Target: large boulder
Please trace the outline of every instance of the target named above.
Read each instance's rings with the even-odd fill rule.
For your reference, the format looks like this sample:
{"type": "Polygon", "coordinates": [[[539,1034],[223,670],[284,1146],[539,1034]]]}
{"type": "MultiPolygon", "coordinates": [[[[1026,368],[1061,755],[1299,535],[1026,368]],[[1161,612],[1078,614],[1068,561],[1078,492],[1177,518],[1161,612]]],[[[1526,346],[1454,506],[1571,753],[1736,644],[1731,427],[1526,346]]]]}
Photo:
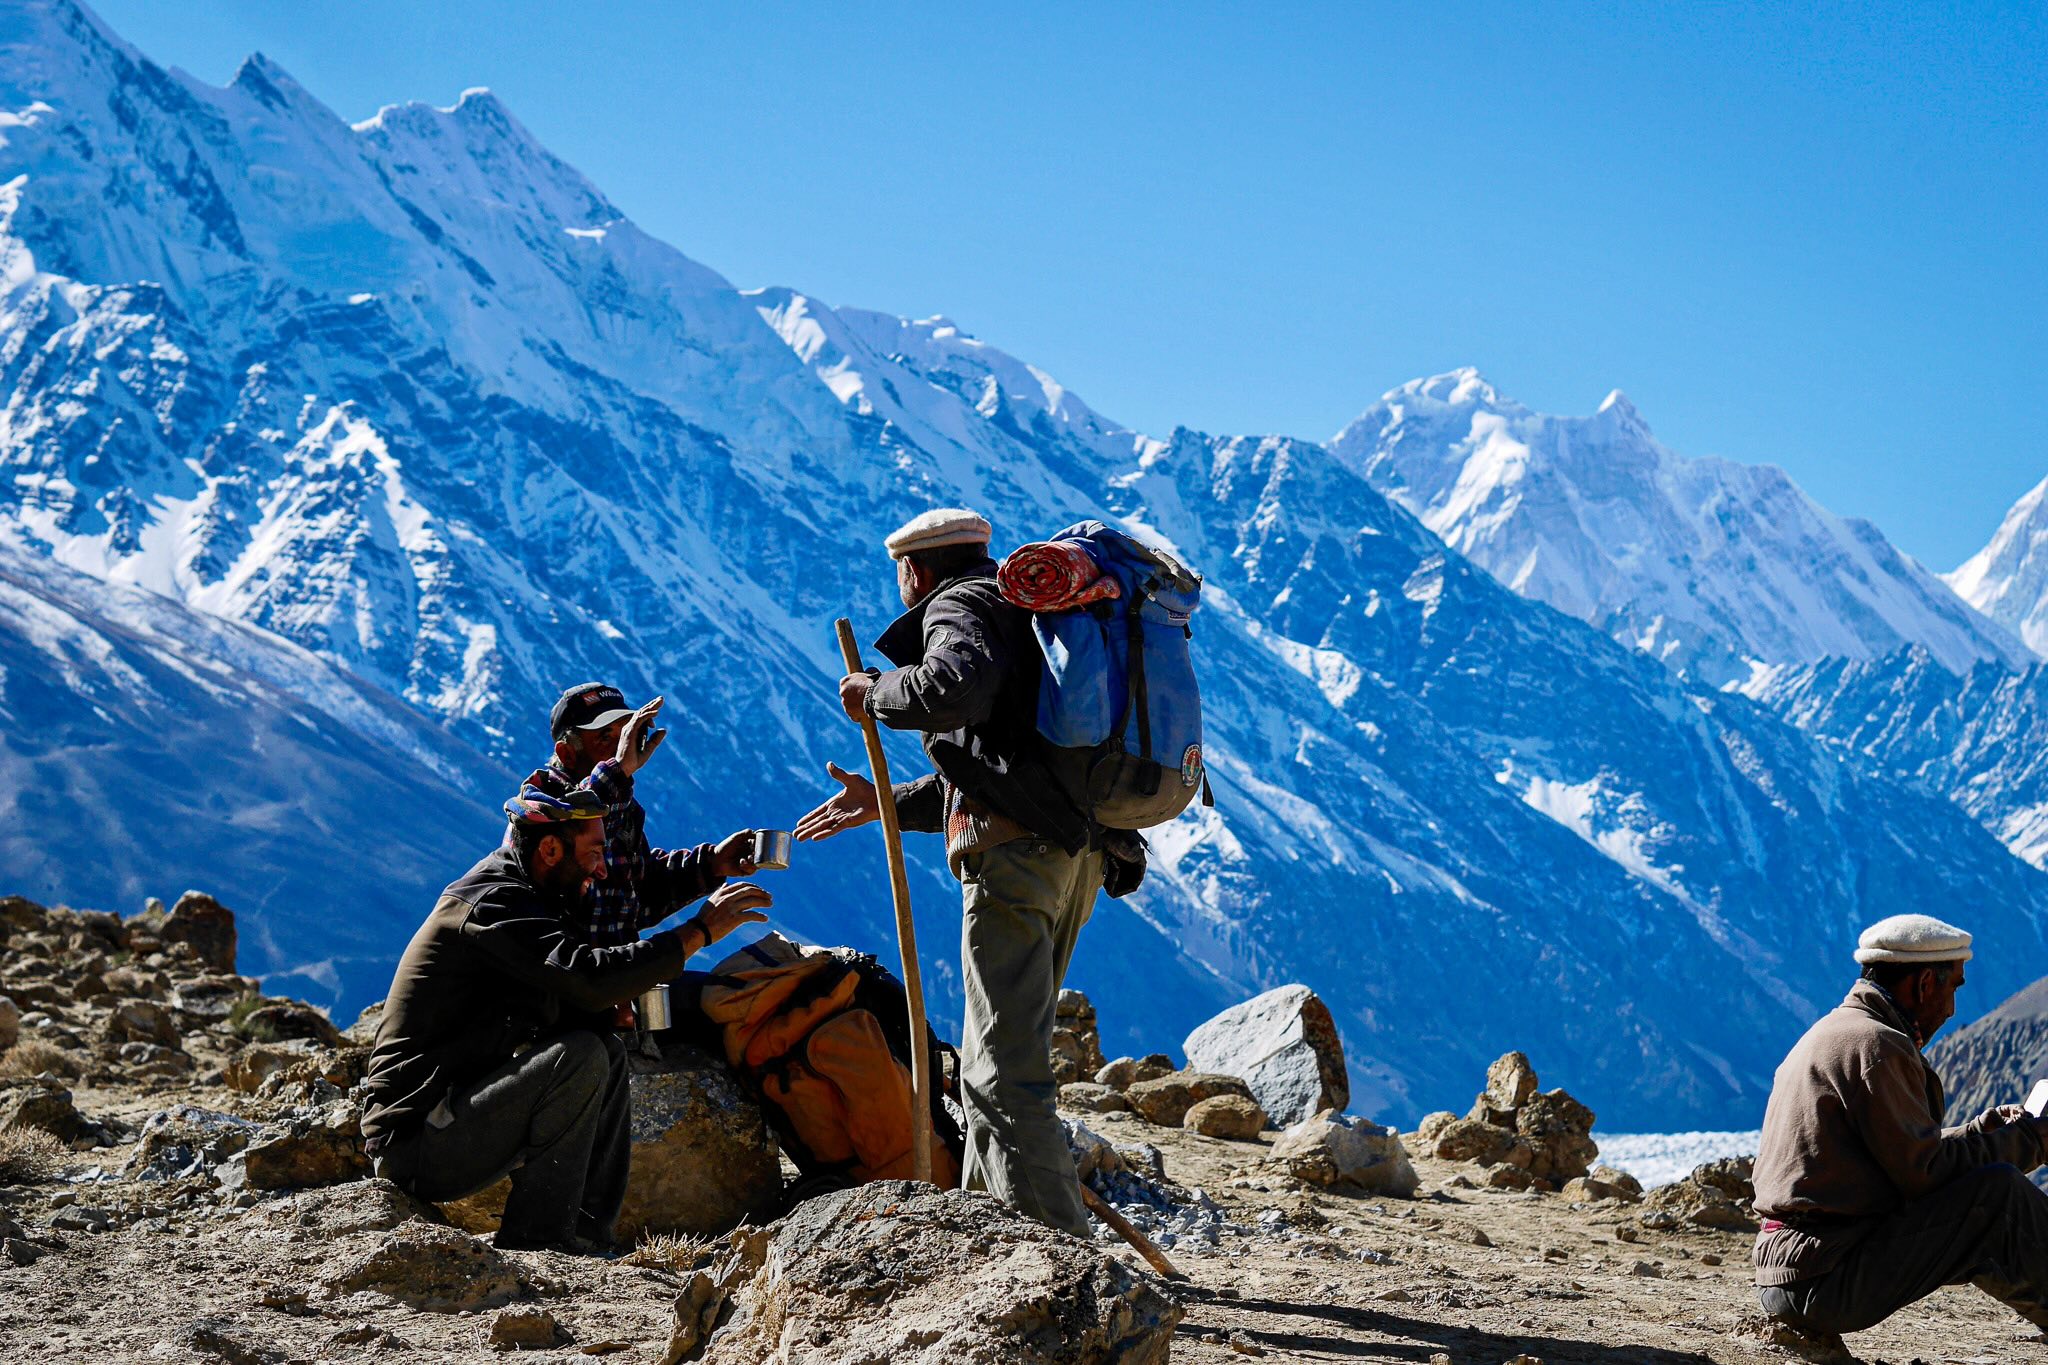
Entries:
{"type": "MultiPolygon", "coordinates": [[[[725,1233],[744,1220],[772,1214],[781,1201],[782,1181],[778,1150],[759,1106],[743,1091],[725,1064],[686,1042],[666,1039],[649,1052],[632,1054],[632,1152],[627,1194],[613,1235],[629,1242],[648,1232],[704,1236],[725,1233]]],[[[479,1233],[496,1231],[511,1184],[507,1179],[465,1199],[440,1206],[457,1226],[479,1233]]]]}
{"type": "Polygon", "coordinates": [[[1198,1102],[1189,1108],[1183,1118],[1183,1128],[1207,1136],[1240,1141],[1253,1140],[1269,1126],[1269,1119],[1257,1102],[1245,1096],[1231,1095],[1216,1095],[1198,1102]]]}
{"type": "Polygon", "coordinates": [[[1420,1181],[1397,1134],[1365,1120],[1346,1118],[1329,1110],[1291,1125],[1275,1143],[1267,1159],[1296,1179],[1319,1185],[1406,1197],[1413,1195],[1420,1181]]]}
{"type": "Polygon", "coordinates": [[[888,1180],[812,1199],[769,1229],[734,1236],[732,1250],[711,1270],[696,1273],[680,1296],[665,1364],[741,1365],[788,1357],[793,1344],[811,1365],[883,1361],[905,1365],[1164,1365],[1183,1309],[1150,1279],[1079,1239],[1046,1227],[983,1193],[935,1190],[909,1182],[888,1180]]]}
{"type": "Polygon", "coordinates": [[[1299,984],[1279,987],[1220,1013],[1194,1030],[1183,1043],[1188,1069],[1242,1077],[1252,1095],[1275,1123],[1288,1125],[1327,1109],[1343,1111],[1351,1096],[1343,1048],[1329,1009],[1308,987],[1299,984]]]}
{"type": "Polygon", "coordinates": [[[179,899],[162,923],[153,927],[155,934],[166,945],[185,943],[209,969],[222,973],[234,973],[237,951],[237,931],[233,912],[205,893],[188,890],[179,899]]]}
{"type": "Polygon", "coordinates": [[[632,1165],[617,1235],[627,1239],[648,1231],[708,1235],[725,1232],[745,1218],[772,1213],[781,1199],[782,1180],[777,1148],[761,1110],[721,1061],[686,1043],[667,1042],[655,1056],[636,1052],[632,1058],[632,1165]]]}
{"type": "Polygon", "coordinates": [[[1132,1084],[1125,1093],[1131,1107],[1149,1122],[1163,1126],[1180,1127],[1188,1110],[1200,1101],[1219,1095],[1232,1094],[1254,1099],[1245,1082],[1233,1075],[1188,1070],[1175,1072],[1153,1079],[1132,1084]]]}

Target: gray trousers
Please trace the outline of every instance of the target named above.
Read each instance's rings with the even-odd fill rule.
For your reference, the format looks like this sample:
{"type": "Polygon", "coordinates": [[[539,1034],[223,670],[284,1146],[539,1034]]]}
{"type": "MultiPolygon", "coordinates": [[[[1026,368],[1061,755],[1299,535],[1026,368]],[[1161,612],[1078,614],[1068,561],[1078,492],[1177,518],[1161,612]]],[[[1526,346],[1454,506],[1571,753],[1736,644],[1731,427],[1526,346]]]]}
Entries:
{"type": "Polygon", "coordinates": [[[1080,932],[1090,916],[1102,878],[1102,854],[1093,851],[1071,856],[1056,844],[1027,837],[967,856],[960,867],[963,885],[962,965],[965,1015],[961,1048],[961,1096],[966,1115],[964,1187],[991,1192],[1010,1206],[1056,1228],[1086,1237],[1089,1222],[1079,1196],[1074,1165],[1056,1109],[1057,1089],[1049,1059],[1057,996],[1080,932]]]}
{"type": "Polygon", "coordinates": [[[1903,1207],[1857,1243],[1840,1265],[1825,1275],[1790,1285],[1759,1287],[1759,1298],[1766,1312],[1807,1331],[1836,1334],[1866,1329],[1944,1285],[1971,1283],[2034,1324],[2048,1331],[2048,1197],[2011,1164],[1991,1164],[1971,1172],[1903,1207]]]}
{"type": "Polygon", "coordinates": [[[623,1199],[630,1160],[630,1093],[625,1044],[613,1034],[577,1030],[546,1041],[449,1096],[418,1131],[393,1141],[376,1157],[376,1171],[421,1199],[439,1203],[476,1193],[510,1174],[512,1185],[496,1241],[503,1246],[564,1245],[574,1236],[607,1241],[623,1199]]]}

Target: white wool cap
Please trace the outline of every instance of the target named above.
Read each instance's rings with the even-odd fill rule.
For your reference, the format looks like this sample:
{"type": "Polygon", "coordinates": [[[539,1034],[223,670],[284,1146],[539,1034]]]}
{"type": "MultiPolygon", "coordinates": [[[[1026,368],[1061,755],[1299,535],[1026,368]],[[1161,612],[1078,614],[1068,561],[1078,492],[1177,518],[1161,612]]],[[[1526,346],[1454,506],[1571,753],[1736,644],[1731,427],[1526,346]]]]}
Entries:
{"type": "Polygon", "coordinates": [[[1922,914],[1902,914],[1885,918],[1861,932],[1854,958],[1859,963],[1935,963],[1967,961],[1972,957],[1972,935],[1950,924],[1922,914]]]}
{"type": "Polygon", "coordinates": [[[913,518],[885,539],[885,546],[892,559],[900,560],[912,553],[958,545],[988,544],[992,536],[991,524],[976,512],[961,508],[938,508],[923,513],[913,518]]]}

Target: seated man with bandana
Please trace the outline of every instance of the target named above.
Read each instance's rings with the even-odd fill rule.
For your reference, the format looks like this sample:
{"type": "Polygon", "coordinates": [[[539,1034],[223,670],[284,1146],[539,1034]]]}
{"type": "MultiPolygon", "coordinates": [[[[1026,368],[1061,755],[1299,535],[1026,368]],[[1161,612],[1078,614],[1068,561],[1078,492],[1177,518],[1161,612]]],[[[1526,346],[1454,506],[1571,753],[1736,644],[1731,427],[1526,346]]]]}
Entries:
{"type": "MultiPolygon", "coordinates": [[[[617,946],[594,946],[577,928],[578,907],[588,883],[605,878],[604,801],[586,790],[555,797],[528,787],[506,804],[509,839],[446,889],[399,961],[370,1061],[362,1132],[378,1173],[420,1198],[437,1202],[463,1198],[511,1174],[512,1186],[496,1241],[500,1248],[546,1248],[600,1254],[609,1250],[612,1227],[623,1199],[630,1153],[626,1047],[610,1028],[615,1007],[680,974],[690,956],[744,924],[763,921],[768,893],[746,882],[725,886],[692,918],[677,928],[617,946]]],[[[621,736],[620,747],[637,746],[648,717],[636,717],[621,736]]]]}

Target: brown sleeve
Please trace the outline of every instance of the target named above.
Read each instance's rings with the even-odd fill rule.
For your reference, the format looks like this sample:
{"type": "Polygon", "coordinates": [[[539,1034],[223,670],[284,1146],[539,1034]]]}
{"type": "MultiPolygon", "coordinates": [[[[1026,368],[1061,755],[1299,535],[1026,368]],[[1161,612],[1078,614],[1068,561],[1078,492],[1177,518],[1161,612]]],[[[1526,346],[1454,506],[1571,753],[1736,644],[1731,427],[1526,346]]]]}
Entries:
{"type": "Polygon", "coordinates": [[[2031,1132],[2017,1125],[1988,1129],[1967,1127],[1944,1132],[1932,1108],[1923,1064],[1908,1043],[1885,1038],[1865,1061],[1864,1084],[1847,1111],[1870,1153],[1906,1199],[1921,1196],[1981,1166],[2003,1161],[2028,1169],[2038,1161],[2039,1145],[2031,1132]]]}

